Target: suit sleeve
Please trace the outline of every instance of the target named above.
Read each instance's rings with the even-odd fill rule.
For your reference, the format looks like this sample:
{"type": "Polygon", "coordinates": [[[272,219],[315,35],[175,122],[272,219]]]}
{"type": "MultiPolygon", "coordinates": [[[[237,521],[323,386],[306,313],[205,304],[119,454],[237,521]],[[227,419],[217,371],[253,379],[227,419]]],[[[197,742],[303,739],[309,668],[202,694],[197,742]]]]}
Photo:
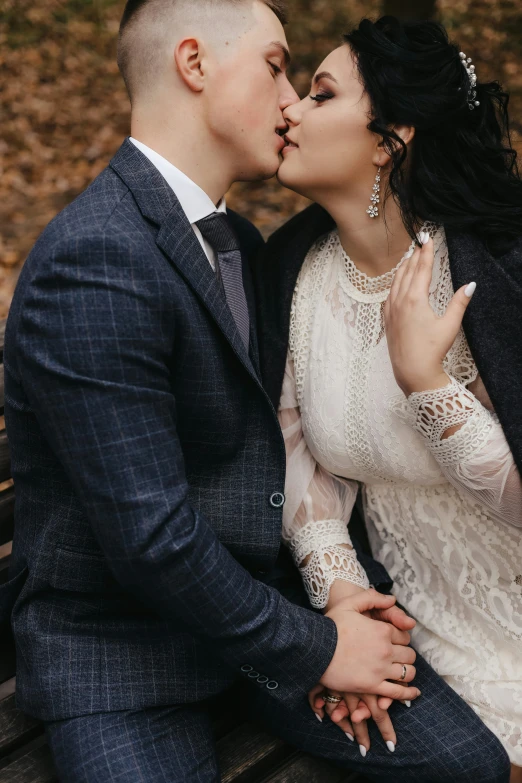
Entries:
{"type": "Polygon", "coordinates": [[[336,646],[336,629],[332,620],[289,603],[277,591],[254,579],[228,552],[200,512],[189,504],[183,456],[176,429],[176,403],[171,389],[169,364],[174,340],[172,309],[165,272],[152,260],[147,264],[112,241],[97,237],[79,247],[75,242],[58,248],[50,257],[37,259],[25,291],[16,332],[18,373],[42,430],[69,477],[115,578],[166,619],[183,623],[196,634],[211,640],[217,653],[238,672],[247,663],[280,683],[271,693],[278,699],[299,699],[318,681],[328,666],[336,646]]]}

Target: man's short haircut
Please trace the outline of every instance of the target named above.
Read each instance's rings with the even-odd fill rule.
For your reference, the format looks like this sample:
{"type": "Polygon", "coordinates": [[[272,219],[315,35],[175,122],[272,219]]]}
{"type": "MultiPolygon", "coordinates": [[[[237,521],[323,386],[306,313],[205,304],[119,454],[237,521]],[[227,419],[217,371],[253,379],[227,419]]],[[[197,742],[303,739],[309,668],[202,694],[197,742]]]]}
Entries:
{"type": "MultiPolygon", "coordinates": [[[[254,0],[127,0],[119,28],[118,47],[118,65],[132,102],[141,87],[145,87],[158,75],[159,60],[157,55],[165,49],[165,32],[170,29],[173,23],[181,26],[184,16],[189,20],[206,18],[212,21],[214,27],[219,28],[218,20],[225,17],[229,21],[237,15],[238,30],[244,25],[245,11],[253,6],[254,0]]],[[[260,0],[270,8],[284,26],[287,22],[286,0],[260,0]]],[[[226,38],[233,36],[234,30],[228,26],[226,38]]]]}

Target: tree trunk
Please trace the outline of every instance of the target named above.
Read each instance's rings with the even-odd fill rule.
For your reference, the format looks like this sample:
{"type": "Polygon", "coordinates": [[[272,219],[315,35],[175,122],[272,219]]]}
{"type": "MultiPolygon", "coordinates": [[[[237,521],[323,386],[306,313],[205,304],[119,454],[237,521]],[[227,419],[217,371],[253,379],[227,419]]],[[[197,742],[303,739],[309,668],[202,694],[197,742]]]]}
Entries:
{"type": "Polygon", "coordinates": [[[393,15],[403,21],[414,20],[423,20],[433,18],[436,12],[436,0],[383,0],[382,7],[382,11],[383,15],[393,15]]]}

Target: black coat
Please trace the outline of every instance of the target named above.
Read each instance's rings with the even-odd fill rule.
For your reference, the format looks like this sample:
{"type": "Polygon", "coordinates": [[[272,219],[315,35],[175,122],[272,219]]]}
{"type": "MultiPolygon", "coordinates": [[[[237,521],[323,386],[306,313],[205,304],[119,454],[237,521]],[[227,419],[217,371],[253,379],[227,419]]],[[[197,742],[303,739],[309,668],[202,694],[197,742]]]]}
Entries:
{"type": "MultiPolygon", "coordinates": [[[[455,290],[472,281],[477,282],[477,288],[464,317],[463,328],[479,372],[500,421],[518,468],[522,473],[522,238],[509,252],[497,258],[491,255],[481,241],[473,235],[446,229],[452,279],[455,290]]],[[[315,204],[297,215],[272,235],[256,261],[254,271],[256,286],[261,369],[264,384],[275,408],[279,404],[288,345],[291,302],[297,278],[307,252],[317,239],[334,228],[334,221],[323,208],[315,204]]]]}

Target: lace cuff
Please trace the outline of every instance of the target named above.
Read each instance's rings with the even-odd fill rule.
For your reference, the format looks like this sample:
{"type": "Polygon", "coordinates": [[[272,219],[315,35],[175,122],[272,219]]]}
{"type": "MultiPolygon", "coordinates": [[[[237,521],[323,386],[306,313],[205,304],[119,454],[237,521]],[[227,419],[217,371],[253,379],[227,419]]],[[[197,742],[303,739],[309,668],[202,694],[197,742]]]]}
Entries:
{"type": "Polygon", "coordinates": [[[341,520],[311,521],[299,530],[289,543],[292,556],[300,571],[311,605],[316,608],[323,608],[327,604],[331,585],[337,580],[341,580],[353,583],[365,589],[369,588],[369,582],[364,570],[358,561],[349,536],[346,523],[341,520]],[[309,555],[309,559],[305,566],[299,566],[309,555]]]}
{"type": "Polygon", "coordinates": [[[446,386],[438,389],[412,393],[407,399],[396,400],[392,406],[395,412],[423,435],[432,453],[441,465],[454,465],[464,461],[483,447],[489,436],[495,421],[493,416],[464,385],[449,376],[451,382],[446,386]],[[448,428],[463,424],[460,429],[446,439],[441,437],[448,428]]]}

